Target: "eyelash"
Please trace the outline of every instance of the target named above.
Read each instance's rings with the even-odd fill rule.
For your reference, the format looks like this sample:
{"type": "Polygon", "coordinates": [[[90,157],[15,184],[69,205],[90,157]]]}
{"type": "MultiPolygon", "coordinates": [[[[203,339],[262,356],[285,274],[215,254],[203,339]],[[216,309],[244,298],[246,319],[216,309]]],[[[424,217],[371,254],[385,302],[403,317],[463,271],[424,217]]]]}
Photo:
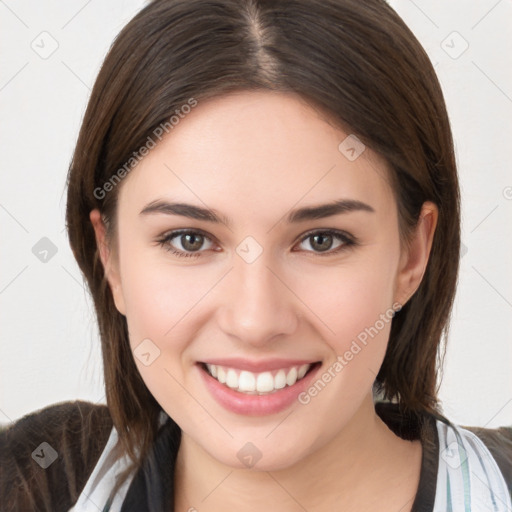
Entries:
{"type": "MultiPolygon", "coordinates": [[[[307,239],[319,234],[332,236],[343,242],[340,246],[333,250],[329,250],[324,252],[311,251],[307,251],[319,256],[331,256],[349,248],[358,245],[357,239],[356,238],[341,231],[332,229],[327,229],[323,230],[317,230],[306,233],[299,241],[299,243],[303,243],[307,239]]],[[[187,252],[175,249],[170,243],[176,237],[189,234],[196,235],[200,235],[209,240],[213,241],[206,233],[200,230],[183,229],[185,230],[176,230],[166,234],[156,241],[157,243],[166,250],[179,257],[200,257],[203,251],[187,252]]]]}

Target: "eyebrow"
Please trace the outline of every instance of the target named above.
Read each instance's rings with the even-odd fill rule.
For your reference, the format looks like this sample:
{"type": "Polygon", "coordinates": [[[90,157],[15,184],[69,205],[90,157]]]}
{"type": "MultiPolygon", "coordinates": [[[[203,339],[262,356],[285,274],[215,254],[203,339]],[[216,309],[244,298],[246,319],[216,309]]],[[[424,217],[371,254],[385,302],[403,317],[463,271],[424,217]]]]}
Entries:
{"type": "MultiPolygon", "coordinates": [[[[360,211],[375,213],[374,208],[367,204],[357,200],[340,199],[326,204],[300,208],[293,210],[287,215],[286,220],[289,223],[296,223],[311,220],[315,220],[345,213],[360,211]]],[[[232,221],[227,217],[220,214],[214,210],[185,203],[171,203],[161,200],[155,200],[147,205],[141,210],[140,215],[156,214],[177,215],[187,217],[193,219],[206,221],[214,223],[222,223],[229,227],[232,221]]]]}

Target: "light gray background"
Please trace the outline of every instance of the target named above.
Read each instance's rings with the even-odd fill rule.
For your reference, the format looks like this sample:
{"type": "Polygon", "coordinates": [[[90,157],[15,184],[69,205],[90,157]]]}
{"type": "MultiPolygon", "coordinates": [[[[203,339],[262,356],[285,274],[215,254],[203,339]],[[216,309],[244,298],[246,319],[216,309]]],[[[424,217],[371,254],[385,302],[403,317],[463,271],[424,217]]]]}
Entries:
{"type": "MultiPolygon", "coordinates": [[[[6,423],[52,403],[77,399],[104,403],[100,348],[93,309],[64,232],[65,178],[87,99],[105,53],[118,31],[146,3],[140,0],[78,0],[58,1],[0,0],[0,173],[0,234],[0,423],[6,423]],[[44,263],[31,250],[45,236],[56,246],[56,254],[49,253],[44,263]]],[[[453,128],[463,197],[463,251],[459,284],[440,395],[446,416],[460,424],[492,427],[512,423],[512,241],[512,176],[509,157],[512,138],[512,81],[510,56],[512,52],[512,4],[511,0],[459,1],[394,0],[390,2],[424,45],[436,69],[444,91],[453,128]]]]}

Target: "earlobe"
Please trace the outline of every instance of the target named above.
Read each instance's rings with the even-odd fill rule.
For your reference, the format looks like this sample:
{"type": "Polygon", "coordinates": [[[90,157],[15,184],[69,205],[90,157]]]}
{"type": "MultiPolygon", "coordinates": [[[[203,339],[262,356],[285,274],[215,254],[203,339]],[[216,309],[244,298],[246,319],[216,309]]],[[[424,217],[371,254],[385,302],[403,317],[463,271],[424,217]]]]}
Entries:
{"type": "Polygon", "coordinates": [[[397,280],[396,300],[403,305],[412,297],[420,285],[428,263],[438,218],[438,208],[433,202],[425,202],[422,207],[418,222],[413,233],[407,249],[402,254],[397,280]]]}
{"type": "Polygon", "coordinates": [[[121,282],[118,269],[106,238],[106,228],[99,210],[95,209],[90,212],[90,220],[94,228],[98,253],[104,269],[105,274],[111,290],[116,307],[121,314],[125,315],[125,310],[124,297],[122,291],[121,282]]]}

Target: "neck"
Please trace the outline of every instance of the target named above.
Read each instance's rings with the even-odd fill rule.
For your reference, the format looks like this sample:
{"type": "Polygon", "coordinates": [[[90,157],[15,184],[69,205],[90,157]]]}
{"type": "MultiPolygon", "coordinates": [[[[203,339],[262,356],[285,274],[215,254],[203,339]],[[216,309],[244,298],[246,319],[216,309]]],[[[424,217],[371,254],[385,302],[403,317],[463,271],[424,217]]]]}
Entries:
{"type": "Polygon", "coordinates": [[[403,497],[408,495],[412,505],[419,478],[419,470],[421,463],[421,445],[419,441],[411,442],[405,441],[394,434],[375,412],[372,395],[370,393],[345,428],[319,449],[307,455],[297,463],[284,469],[269,472],[252,469],[239,469],[226,466],[210,456],[192,439],[183,432],[176,463],[175,482],[175,511],[180,512],[199,510],[206,512],[233,510],[240,512],[276,509],[277,503],[281,512],[295,512],[301,508],[308,510],[364,510],[363,502],[383,511],[381,499],[389,494],[390,484],[403,488],[397,510],[404,505],[403,497]],[[404,479],[404,471],[411,474],[411,456],[417,471],[412,473],[411,480],[404,479]]]}

